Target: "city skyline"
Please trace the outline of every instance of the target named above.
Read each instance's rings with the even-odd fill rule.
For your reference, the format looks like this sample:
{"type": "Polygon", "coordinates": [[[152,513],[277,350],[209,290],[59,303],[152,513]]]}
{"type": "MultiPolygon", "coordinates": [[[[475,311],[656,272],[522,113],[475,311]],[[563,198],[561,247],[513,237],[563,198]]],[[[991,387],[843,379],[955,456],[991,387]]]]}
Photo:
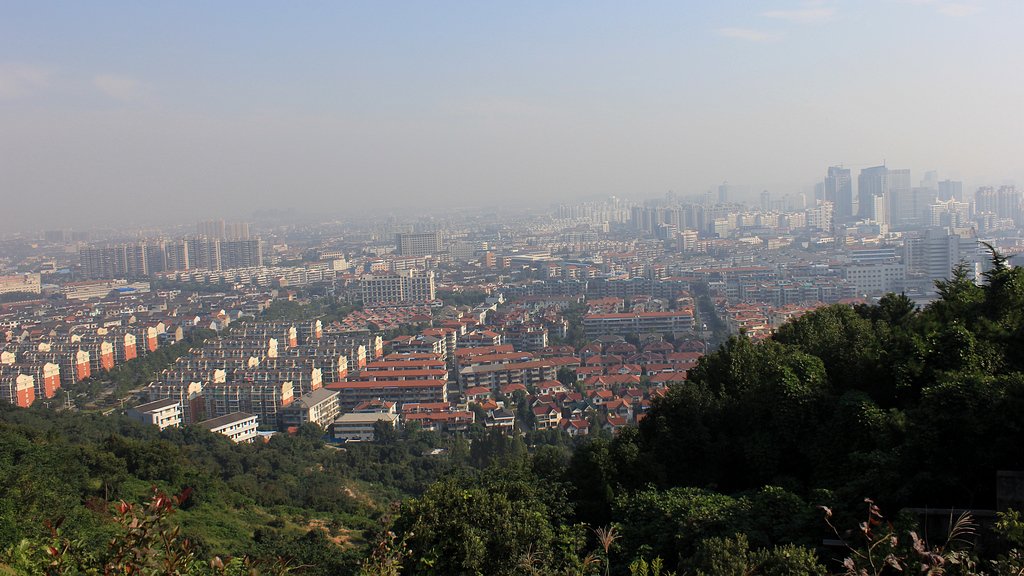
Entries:
{"type": "Polygon", "coordinates": [[[1024,8],[1014,2],[907,2],[727,2],[709,6],[654,4],[641,7],[591,6],[585,13],[543,4],[422,6],[404,3],[279,9],[241,4],[5,5],[0,31],[0,194],[6,200],[0,223],[6,230],[104,226],[131,221],[163,223],[215,218],[244,219],[257,210],[287,209],[329,215],[496,205],[544,206],[591,197],[647,198],[705,193],[726,182],[749,190],[751,203],[765,189],[775,197],[812,192],[831,166],[844,165],[856,177],[864,166],[910,169],[913,186],[933,169],[941,180],[963,181],[963,193],[1024,179],[1024,116],[1015,97],[1023,89],[1024,49],[1013,39],[1024,8]]]}

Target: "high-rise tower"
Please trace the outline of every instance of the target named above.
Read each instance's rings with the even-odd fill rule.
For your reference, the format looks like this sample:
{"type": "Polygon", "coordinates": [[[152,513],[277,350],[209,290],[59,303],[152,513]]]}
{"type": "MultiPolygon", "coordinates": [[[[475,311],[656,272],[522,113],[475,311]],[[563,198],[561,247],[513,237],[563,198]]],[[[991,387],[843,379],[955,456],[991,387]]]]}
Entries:
{"type": "Polygon", "coordinates": [[[887,168],[884,165],[862,169],[858,179],[858,200],[859,204],[858,217],[871,219],[879,221],[875,212],[876,203],[873,197],[884,197],[887,189],[887,168]]]}
{"type": "Polygon", "coordinates": [[[828,167],[828,175],[825,181],[824,199],[833,203],[836,218],[848,218],[854,216],[853,209],[853,192],[851,171],[840,166],[828,167]]]}

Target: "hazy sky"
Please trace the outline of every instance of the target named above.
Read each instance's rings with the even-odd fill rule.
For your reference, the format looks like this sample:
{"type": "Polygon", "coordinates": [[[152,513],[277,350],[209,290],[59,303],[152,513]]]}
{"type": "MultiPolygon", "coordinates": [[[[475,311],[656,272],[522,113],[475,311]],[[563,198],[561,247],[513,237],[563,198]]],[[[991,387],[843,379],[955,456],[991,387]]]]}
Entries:
{"type": "Polygon", "coordinates": [[[798,192],[824,177],[827,165],[843,163],[854,170],[881,163],[911,170],[915,185],[931,168],[970,187],[1024,178],[1024,3],[1019,0],[914,0],[650,2],[239,2],[0,2],[0,225],[6,229],[107,224],[134,219],[244,218],[256,209],[284,207],[333,215],[414,206],[434,208],[521,201],[536,204],[612,194],[630,199],[701,192],[724,181],[779,195],[798,192]]]}

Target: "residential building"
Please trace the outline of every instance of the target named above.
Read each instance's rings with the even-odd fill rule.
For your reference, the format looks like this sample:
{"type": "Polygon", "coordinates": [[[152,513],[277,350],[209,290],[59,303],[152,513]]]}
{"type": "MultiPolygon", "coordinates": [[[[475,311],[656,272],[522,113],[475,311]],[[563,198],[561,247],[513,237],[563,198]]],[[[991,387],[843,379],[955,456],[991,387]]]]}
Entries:
{"type": "Polygon", "coordinates": [[[129,410],[126,415],[141,422],[156,425],[161,430],[173,426],[180,426],[182,423],[182,407],[180,401],[173,399],[164,399],[139,405],[129,410]]]}
{"type": "Polygon", "coordinates": [[[445,400],[447,380],[375,380],[359,382],[340,382],[328,384],[325,388],[339,392],[338,400],[339,404],[343,409],[353,407],[362,402],[379,398],[386,401],[394,402],[398,404],[430,402],[441,402],[445,400]]]}
{"type": "Polygon", "coordinates": [[[36,398],[35,391],[34,377],[28,374],[14,373],[9,373],[5,374],[0,374],[0,399],[4,400],[15,406],[26,408],[30,407],[36,398]]]}
{"type": "Polygon", "coordinates": [[[351,442],[374,441],[375,425],[379,420],[388,423],[397,430],[399,426],[399,414],[383,412],[353,412],[345,414],[336,419],[332,425],[334,438],[351,442]]]}
{"type": "Polygon", "coordinates": [[[234,412],[198,423],[212,432],[221,434],[226,436],[236,443],[252,443],[257,436],[258,420],[256,415],[243,412],[234,412]]]}
{"type": "Polygon", "coordinates": [[[283,427],[297,427],[311,421],[327,431],[332,423],[338,416],[340,412],[338,400],[338,392],[320,388],[298,398],[280,410],[280,416],[283,427]]]}
{"type": "Polygon", "coordinates": [[[441,236],[439,232],[432,232],[428,233],[400,233],[396,235],[397,254],[401,256],[421,256],[440,253],[442,251],[441,236]]]}

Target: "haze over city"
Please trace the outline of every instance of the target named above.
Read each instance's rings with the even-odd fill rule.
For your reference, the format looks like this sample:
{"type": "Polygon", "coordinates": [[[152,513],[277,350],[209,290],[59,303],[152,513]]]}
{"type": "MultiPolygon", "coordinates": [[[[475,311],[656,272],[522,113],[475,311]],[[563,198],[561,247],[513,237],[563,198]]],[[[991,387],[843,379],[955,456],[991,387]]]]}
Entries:
{"type": "Polygon", "coordinates": [[[387,3],[285,6],[244,3],[5,3],[0,12],[0,226],[10,230],[193,220],[202,215],[242,219],[256,210],[289,209],[337,216],[494,205],[540,206],[612,195],[633,199],[703,193],[726,181],[756,193],[809,193],[830,166],[910,168],[915,184],[928,170],[964,182],[965,191],[1024,179],[1024,83],[1023,4],[1012,1],[863,1],[859,2],[750,2],[554,5],[547,3],[387,3]]]}

